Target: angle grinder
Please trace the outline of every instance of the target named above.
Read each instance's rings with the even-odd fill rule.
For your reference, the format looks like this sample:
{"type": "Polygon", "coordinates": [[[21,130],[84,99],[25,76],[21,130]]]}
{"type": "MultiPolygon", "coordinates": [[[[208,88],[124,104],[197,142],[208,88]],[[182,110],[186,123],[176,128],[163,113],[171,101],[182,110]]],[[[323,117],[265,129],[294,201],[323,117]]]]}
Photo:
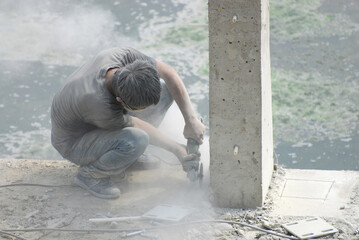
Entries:
{"type": "Polygon", "coordinates": [[[187,173],[187,178],[192,182],[199,181],[201,184],[203,177],[203,163],[200,163],[199,143],[193,139],[188,139],[187,141],[187,145],[186,149],[188,154],[194,154],[196,155],[195,159],[189,161],[185,163],[184,162],[183,168],[187,173]]]}

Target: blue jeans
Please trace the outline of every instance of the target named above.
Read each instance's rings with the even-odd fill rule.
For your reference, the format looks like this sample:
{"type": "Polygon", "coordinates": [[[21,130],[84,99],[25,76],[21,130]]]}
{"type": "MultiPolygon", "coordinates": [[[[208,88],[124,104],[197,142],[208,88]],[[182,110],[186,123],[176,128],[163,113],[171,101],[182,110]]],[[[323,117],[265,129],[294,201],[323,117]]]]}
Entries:
{"type": "MultiPolygon", "coordinates": [[[[127,127],[119,130],[110,131],[112,130],[97,129],[89,132],[83,135],[67,158],[70,161],[81,166],[79,172],[85,176],[89,177],[100,178],[119,174],[123,172],[135,162],[145,151],[149,143],[148,135],[143,130],[131,127],[127,127]]],[[[153,105],[139,112],[131,113],[129,114],[133,116],[150,123],[157,128],[162,121],[167,111],[173,102],[173,99],[164,82],[162,82],[162,87],[160,100],[157,105],[153,105]]]]}

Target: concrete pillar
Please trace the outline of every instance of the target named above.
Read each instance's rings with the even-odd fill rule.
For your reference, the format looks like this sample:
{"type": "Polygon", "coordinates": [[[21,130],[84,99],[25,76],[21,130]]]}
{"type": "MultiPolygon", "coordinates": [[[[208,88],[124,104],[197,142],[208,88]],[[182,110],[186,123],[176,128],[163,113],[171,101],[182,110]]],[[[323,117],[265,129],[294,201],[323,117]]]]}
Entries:
{"type": "Polygon", "coordinates": [[[273,169],[273,146],[270,67],[269,32],[269,7],[268,0],[209,0],[209,50],[210,80],[209,94],[210,114],[210,179],[215,202],[219,207],[240,208],[253,208],[262,205],[270,183],[273,169]]]}

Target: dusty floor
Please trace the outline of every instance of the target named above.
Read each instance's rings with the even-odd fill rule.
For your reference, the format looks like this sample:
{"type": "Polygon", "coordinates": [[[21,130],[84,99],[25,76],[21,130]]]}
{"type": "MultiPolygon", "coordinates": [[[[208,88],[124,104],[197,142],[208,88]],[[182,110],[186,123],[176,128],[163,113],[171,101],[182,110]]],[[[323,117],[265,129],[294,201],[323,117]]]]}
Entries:
{"type": "MultiPolygon", "coordinates": [[[[151,170],[130,172],[127,180],[118,183],[123,195],[117,200],[104,200],[94,197],[78,187],[72,186],[73,178],[76,173],[76,166],[66,161],[50,161],[16,160],[2,159],[0,163],[0,210],[0,230],[19,229],[43,229],[30,232],[16,231],[10,231],[26,240],[43,239],[65,239],[69,240],[82,239],[120,239],[125,238],[123,232],[97,232],[85,231],[79,232],[73,231],[65,232],[57,229],[67,229],[78,230],[89,229],[93,230],[108,229],[115,231],[124,230],[128,233],[138,229],[146,228],[149,236],[132,236],[127,239],[147,239],[151,236],[156,239],[285,239],[243,226],[224,223],[194,223],[195,221],[210,220],[221,220],[238,221],[286,234],[280,225],[286,223],[304,218],[275,216],[271,214],[272,202],[278,194],[278,183],[285,177],[285,170],[280,168],[274,173],[272,185],[266,201],[263,207],[254,210],[226,209],[215,208],[211,206],[209,189],[206,178],[201,188],[189,182],[179,166],[162,165],[161,168],[151,170]],[[131,222],[117,222],[98,224],[90,223],[87,219],[98,217],[110,217],[139,216],[156,206],[161,204],[173,204],[190,208],[194,210],[184,221],[188,223],[177,227],[152,229],[160,226],[147,220],[135,220],[131,222]],[[5,187],[4,185],[25,183],[44,184],[54,186],[11,186],[5,187]],[[57,187],[53,185],[62,185],[57,187]]],[[[338,229],[340,233],[322,238],[329,239],[359,239],[359,235],[354,235],[355,230],[359,227],[359,216],[354,215],[353,209],[359,208],[359,186],[345,209],[341,210],[347,212],[345,219],[331,218],[324,219],[338,229]]],[[[0,234],[0,239],[17,239],[10,237],[0,234]]]]}

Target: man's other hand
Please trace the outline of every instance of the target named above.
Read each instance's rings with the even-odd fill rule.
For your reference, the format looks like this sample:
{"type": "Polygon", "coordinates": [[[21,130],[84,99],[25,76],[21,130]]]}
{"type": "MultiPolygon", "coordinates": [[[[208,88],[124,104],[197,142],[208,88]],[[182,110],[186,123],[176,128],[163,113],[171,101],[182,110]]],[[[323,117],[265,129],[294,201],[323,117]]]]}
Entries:
{"type": "Polygon", "coordinates": [[[184,171],[187,172],[188,172],[193,169],[193,170],[198,171],[199,167],[199,160],[197,159],[195,160],[190,160],[182,162],[182,166],[184,171]]]}

